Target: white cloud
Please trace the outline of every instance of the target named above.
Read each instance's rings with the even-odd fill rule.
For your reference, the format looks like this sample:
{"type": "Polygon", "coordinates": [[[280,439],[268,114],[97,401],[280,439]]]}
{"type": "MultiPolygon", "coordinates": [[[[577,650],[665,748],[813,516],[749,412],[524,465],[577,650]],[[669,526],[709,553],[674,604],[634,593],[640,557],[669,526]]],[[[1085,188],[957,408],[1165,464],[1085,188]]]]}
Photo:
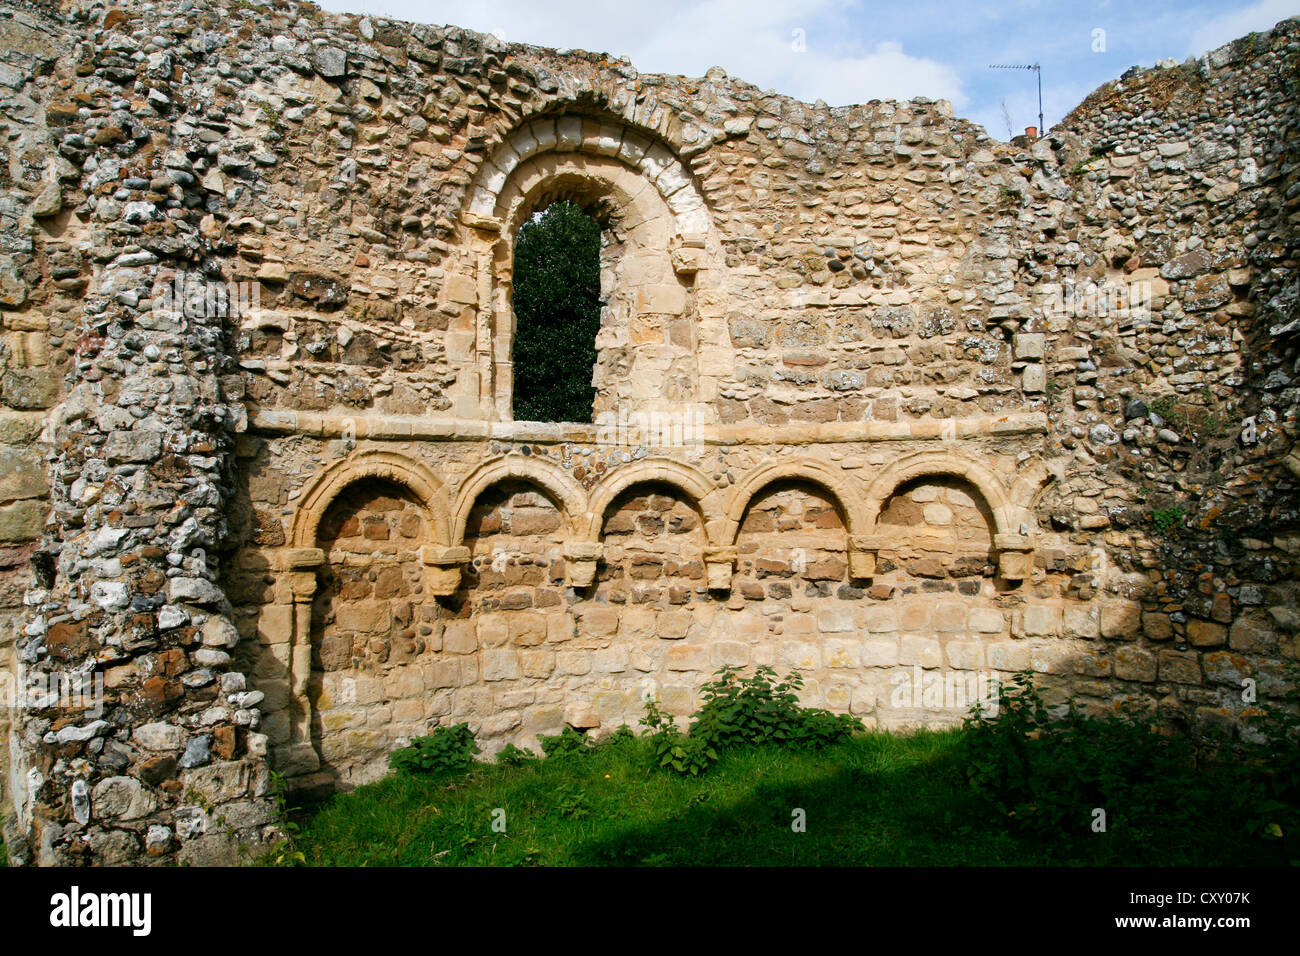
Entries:
{"type": "Polygon", "coordinates": [[[1259,0],[1243,9],[1215,17],[1193,32],[1188,44],[1188,53],[1198,56],[1249,33],[1267,30],[1283,19],[1300,14],[1300,0],[1259,0]]]}
{"type": "Polygon", "coordinates": [[[967,101],[959,77],[952,68],[933,60],[907,55],[898,41],[880,41],[871,53],[862,56],[827,57],[813,62],[812,69],[804,75],[790,78],[790,92],[807,99],[821,98],[834,105],[865,102],[870,99],[905,99],[918,95],[947,99],[960,109],[967,101]]]}
{"type": "Polygon", "coordinates": [[[324,0],[327,9],[392,16],[419,22],[449,23],[484,32],[502,32],[508,41],[627,55],[639,71],[701,76],[713,65],[721,66],[732,76],[809,101],[820,98],[834,105],[922,95],[951,100],[958,109],[968,101],[956,71],[940,62],[907,54],[896,37],[860,35],[865,18],[856,0],[657,0],[651,5],[635,2],[601,4],[586,0],[552,0],[544,4],[514,0],[453,0],[433,6],[414,0],[324,0]],[[802,30],[807,50],[795,51],[795,30],[802,30]]]}

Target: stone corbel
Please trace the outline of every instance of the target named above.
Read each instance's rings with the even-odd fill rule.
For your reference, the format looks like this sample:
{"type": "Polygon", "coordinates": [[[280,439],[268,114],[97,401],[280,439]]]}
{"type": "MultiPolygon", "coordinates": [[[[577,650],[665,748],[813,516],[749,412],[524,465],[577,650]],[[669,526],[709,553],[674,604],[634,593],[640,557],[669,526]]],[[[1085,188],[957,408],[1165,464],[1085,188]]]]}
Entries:
{"type": "Polygon", "coordinates": [[[875,577],[878,552],[885,547],[884,536],[877,534],[865,534],[861,535],[849,535],[849,570],[851,579],[869,579],[875,577]]]}
{"type": "Polygon", "coordinates": [[[674,270],[680,276],[693,276],[704,268],[705,256],[704,248],[706,239],[703,235],[689,234],[681,236],[675,241],[674,246],[670,254],[674,270]]]}
{"type": "Polygon", "coordinates": [[[1021,581],[1031,577],[1034,543],[1031,537],[1019,534],[994,534],[994,546],[998,553],[998,576],[1010,581],[1021,581]]]}
{"type": "Polygon", "coordinates": [[[462,567],[470,561],[470,550],[465,546],[449,547],[427,545],[421,548],[421,560],[424,567],[424,582],[427,592],[436,597],[443,597],[452,595],[460,588],[462,567]]]}
{"type": "Polygon", "coordinates": [[[733,571],[739,550],[734,546],[724,546],[720,547],[706,548],[703,555],[706,568],[707,584],[710,590],[726,591],[731,589],[733,571]]]}
{"type": "Polygon", "coordinates": [[[576,588],[589,588],[594,581],[598,562],[603,553],[602,545],[598,542],[575,541],[577,542],[566,542],[563,549],[569,586],[576,588]]]}
{"type": "Polygon", "coordinates": [[[675,273],[680,276],[693,276],[703,268],[704,251],[700,249],[686,248],[672,250],[671,259],[675,273]]]}
{"type": "Polygon", "coordinates": [[[492,234],[500,234],[504,228],[501,220],[494,217],[467,212],[462,215],[462,222],[471,227],[492,234]]]}

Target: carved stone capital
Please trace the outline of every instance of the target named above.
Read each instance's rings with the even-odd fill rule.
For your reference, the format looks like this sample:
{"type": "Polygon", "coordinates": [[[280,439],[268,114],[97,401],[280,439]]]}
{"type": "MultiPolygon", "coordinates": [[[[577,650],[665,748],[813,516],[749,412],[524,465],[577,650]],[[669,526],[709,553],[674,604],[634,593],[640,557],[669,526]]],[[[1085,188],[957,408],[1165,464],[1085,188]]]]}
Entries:
{"type": "Polygon", "coordinates": [[[322,548],[310,548],[293,548],[285,549],[282,553],[282,567],[286,570],[292,571],[312,569],[318,568],[325,564],[326,556],[322,548]]]}
{"type": "Polygon", "coordinates": [[[877,554],[885,545],[885,537],[879,534],[849,535],[849,567],[850,577],[854,579],[870,579],[876,574],[877,554]]]}
{"type": "Polygon", "coordinates": [[[994,546],[998,553],[998,575],[1008,581],[1020,581],[1031,577],[1033,558],[1034,540],[1029,536],[1017,534],[994,534],[994,546]]]}
{"type": "Polygon", "coordinates": [[[563,552],[566,562],[567,577],[569,586],[576,588],[590,587],[594,580],[598,563],[603,553],[603,546],[598,542],[573,541],[564,543],[563,552]]]}
{"type": "Polygon", "coordinates": [[[464,546],[447,547],[432,545],[426,545],[420,549],[421,562],[425,565],[431,567],[454,567],[458,568],[468,563],[471,557],[469,548],[464,546]]]}
{"type": "Polygon", "coordinates": [[[444,597],[452,595],[460,588],[462,573],[461,565],[457,564],[449,567],[443,567],[435,565],[427,565],[424,574],[425,589],[435,597],[444,597]]]}
{"type": "Polygon", "coordinates": [[[318,583],[315,569],[308,571],[295,571],[287,572],[285,576],[292,601],[298,604],[309,602],[316,592],[318,583]]]}

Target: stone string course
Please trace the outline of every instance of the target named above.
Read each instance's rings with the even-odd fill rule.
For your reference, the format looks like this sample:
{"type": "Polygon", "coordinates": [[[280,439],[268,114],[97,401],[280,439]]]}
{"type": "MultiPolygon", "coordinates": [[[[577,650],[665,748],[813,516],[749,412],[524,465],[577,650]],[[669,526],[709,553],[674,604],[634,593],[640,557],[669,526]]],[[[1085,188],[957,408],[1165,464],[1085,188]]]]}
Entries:
{"type": "Polygon", "coordinates": [[[1300,156],[1300,21],[1290,20],[1181,65],[1131,71],[1096,91],[1041,140],[1003,143],[929,99],[829,108],[766,93],[715,68],[702,79],[646,75],[609,56],[509,44],[464,30],[324,13],[307,2],[168,0],[133,5],[0,3],[0,690],[0,804],[13,863],[238,863],[277,837],[273,772],[300,789],[348,788],[382,775],[390,750],[440,724],[467,720],[486,754],[573,726],[599,736],[640,718],[647,694],[684,717],[717,667],[768,664],[805,675],[805,700],[890,728],[959,721],[970,701],[905,693],[921,674],[960,688],[980,676],[1038,671],[1052,697],[1102,711],[1133,703],[1180,730],[1230,729],[1282,692],[1297,654],[1300,156]],[[595,426],[511,421],[512,243],[520,222],[559,197],[583,203],[604,226],[595,426]],[[58,692],[80,680],[98,688],[91,705],[58,692]]]}

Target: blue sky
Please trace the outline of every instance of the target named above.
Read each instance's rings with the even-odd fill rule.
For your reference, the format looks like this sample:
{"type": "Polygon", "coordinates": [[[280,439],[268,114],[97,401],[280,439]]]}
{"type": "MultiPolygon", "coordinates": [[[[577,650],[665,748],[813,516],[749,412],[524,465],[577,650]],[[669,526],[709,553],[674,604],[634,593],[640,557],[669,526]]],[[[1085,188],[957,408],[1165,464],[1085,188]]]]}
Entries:
{"type": "Polygon", "coordinates": [[[1283,18],[1300,14],[1300,0],[892,0],[622,0],[323,0],[325,9],[440,24],[449,23],[496,34],[507,40],[628,55],[638,70],[699,76],[715,64],[748,81],[810,102],[820,98],[832,105],[923,95],[951,100],[959,114],[981,123],[1000,140],[1024,127],[1037,124],[1037,95],[1032,72],[989,70],[989,63],[1042,63],[1045,124],[1050,128],[1089,92],[1133,65],[1151,66],[1159,59],[1197,56],[1243,34],[1267,28],[1283,18]]]}

